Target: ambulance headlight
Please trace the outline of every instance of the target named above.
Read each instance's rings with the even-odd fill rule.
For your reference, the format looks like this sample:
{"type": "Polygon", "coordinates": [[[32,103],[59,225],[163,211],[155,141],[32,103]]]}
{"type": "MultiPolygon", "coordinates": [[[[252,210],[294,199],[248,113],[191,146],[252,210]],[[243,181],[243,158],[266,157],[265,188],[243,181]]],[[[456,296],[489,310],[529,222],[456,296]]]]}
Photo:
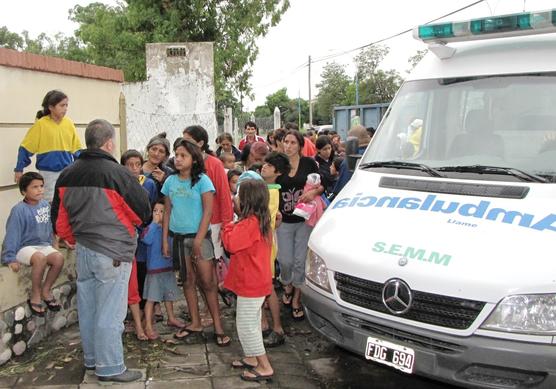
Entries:
{"type": "Polygon", "coordinates": [[[534,295],[520,295],[508,296],[501,301],[482,326],[483,329],[520,333],[535,335],[556,335],[556,294],[538,294],[534,295]]]}
{"type": "Polygon", "coordinates": [[[328,271],[326,266],[324,260],[311,250],[309,249],[308,251],[306,269],[306,279],[313,284],[322,289],[323,289],[331,294],[331,290],[328,278],[328,271]]]}

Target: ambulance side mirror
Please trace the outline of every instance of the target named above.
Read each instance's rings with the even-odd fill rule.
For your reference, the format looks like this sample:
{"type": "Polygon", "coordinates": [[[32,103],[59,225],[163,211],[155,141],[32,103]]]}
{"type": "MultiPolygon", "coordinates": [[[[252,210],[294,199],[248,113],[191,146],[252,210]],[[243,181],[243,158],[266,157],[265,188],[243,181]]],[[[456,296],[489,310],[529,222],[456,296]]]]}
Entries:
{"type": "Polygon", "coordinates": [[[347,160],[348,171],[352,172],[355,170],[358,160],[363,156],[360,154],[358,154],[359,144],[357,138],[348,138],[345,143],[345,153],[347,160]]]}

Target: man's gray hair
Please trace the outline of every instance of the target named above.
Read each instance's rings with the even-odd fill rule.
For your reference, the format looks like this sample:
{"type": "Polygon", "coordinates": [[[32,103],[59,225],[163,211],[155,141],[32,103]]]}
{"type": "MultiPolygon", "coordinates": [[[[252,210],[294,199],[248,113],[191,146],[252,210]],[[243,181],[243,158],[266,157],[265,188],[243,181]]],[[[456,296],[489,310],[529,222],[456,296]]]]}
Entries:
{"type": "Polygon", "coordinates": [[[115,130],[113,126],[107,121],[103,119],[95,119],[88,124],[85,133],[85,137],[86,147],[89,149],[98,149],[102,147],[107,141],[115,137],[115,130]]]}

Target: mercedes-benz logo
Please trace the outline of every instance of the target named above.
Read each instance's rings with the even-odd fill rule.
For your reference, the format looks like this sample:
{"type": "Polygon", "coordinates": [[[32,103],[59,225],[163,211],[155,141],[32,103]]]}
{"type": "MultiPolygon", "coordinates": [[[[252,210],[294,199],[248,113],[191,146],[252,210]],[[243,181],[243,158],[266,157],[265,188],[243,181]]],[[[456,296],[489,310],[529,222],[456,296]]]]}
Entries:
{"type": "Polygon", "coordinates": [[[385,282],[382,292],[382,301],[386,308],[392,313],[398,315],[404,314],[410,309],[413,299],[413,295],[411,290],[407,283],[397,278],[393,278],[385,282]]]}

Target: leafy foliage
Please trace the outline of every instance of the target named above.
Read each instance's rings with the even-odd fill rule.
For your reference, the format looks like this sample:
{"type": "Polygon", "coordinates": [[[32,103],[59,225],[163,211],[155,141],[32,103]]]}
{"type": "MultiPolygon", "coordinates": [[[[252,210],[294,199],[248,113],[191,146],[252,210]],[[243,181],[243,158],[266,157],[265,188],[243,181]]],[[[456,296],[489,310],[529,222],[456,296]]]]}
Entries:
{"type": "Polygon", "coordinates": [[[65,37],[60,34],[52,38],[42,34],[35,40],[29,39],[27,32],[21,36],[10,31],[5,27],[0,28],[0,46],[37,53],[122,69],[127,81],[145,80],[146,76],[145,61],[145,44],[157,42],[195,42],[214,41],[214,59],[217,112],[221,112],[223,107],[232,106],[235,110],[240,109],[241,99],[252,94],[250,80],[253,64],[258,55],[257,40],[266,35],[270,28],[278,24],[283,14],[289,7],[289,0],[251,0],[247,1],[207,0],[126,0],[113,7],[98,2],[84,6],[76,5],[70,12],[70,19],[80,24],[73,37],[65,37]]]}
{"type": "Polygon", "coordinates": [[[344,66],[334,62],[325,64],[321,77],[321,82],[316,86],[319,90],[316,101],[315,108],[315,119],[320,122],[331,123],[333,106],[338,105],[349,104],[348,99],[348,90],[352,81],[346,72],[344,66]]]}
{"type": "Polygon", "coordinates": [[[252,66],[258,54],[256,40],[266,35],[270,27],[275,26],[289,7],[289,0],[224,1],[220,0],[127,0],[127,5],[113,7],[97,3],[86,6],[75,6],[71,13],[71,19],[81,24],[75,35],[85,43],[93,63],[122,68],[127,80],[145,80],[145,64],[144,47],[147,42],[192,42],[215,41],[215,82],[217,101],[223,105],[235,105],[234,96],[240,100],[245,96],[251,96],[251,87],[249,82],[252,72],[252,66]]]}

